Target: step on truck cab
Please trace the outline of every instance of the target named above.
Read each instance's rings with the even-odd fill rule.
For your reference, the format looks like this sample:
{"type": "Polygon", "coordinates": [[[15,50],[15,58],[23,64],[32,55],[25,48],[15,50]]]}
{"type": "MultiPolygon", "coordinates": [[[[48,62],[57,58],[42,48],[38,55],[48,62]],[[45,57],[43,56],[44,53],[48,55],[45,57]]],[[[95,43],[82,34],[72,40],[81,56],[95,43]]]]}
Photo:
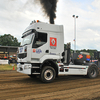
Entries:
{"type": "Polygon", "coordinates": [[[70,58],[69,52],[70,54],[70,49],[64,50],[64,38],[63,25],[59,25],[49,24],[41,22],[36,22],[34,21],[27,27],[25,31],[22,35],[22,41],[20,47],[18,47],[18,58],[17,71],[21,73],[27,74],[32,78],[37,76],[38,75],[43,82],[52,82],[55,78],[56,76],[61,75],[86,75],[90,77],[91,78],[95,78],[98,74],[98,69],[96,65],[88,63],[88,64],[77,65],[73,64],[75,63],[69,64],[70,58]]]}

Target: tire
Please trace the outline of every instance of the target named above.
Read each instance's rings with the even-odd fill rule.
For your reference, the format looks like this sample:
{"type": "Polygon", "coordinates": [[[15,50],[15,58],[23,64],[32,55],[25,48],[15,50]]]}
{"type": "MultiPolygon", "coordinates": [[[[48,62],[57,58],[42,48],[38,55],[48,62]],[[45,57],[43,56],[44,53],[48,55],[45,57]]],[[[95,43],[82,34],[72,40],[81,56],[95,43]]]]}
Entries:
{"type": "Polygon", "coordinates": [[[98,69],[96,65],[91,65],[88,70],[87,76],[90,78],[96,78],[98,74],[98,69]]]}
{"type": "Polygon", "coordinates": [[[36,78],[38,76],[31,74],[33,75],[27,75],[31,77],[29,78],[36,78]]]}
{"type": "Polygon", "coordinates": [[[53,81],[55,79],[56,73],[53,67],[47,66],[46,66],[42,69],[41,76],[40,77],[42,82],[49,83],[53,81]]]}

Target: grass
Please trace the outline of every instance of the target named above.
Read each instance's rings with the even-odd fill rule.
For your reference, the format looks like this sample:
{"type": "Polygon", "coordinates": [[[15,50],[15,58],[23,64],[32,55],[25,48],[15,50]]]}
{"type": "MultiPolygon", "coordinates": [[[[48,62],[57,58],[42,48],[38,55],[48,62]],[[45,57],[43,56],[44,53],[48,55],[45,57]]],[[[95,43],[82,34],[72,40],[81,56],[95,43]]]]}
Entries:
{"type": "Polygon", "coordinates": [[[13,63],[13,64],[8,65],[10,64],[6,64],[4,65],[5,64],[0,65],[0,71],[13,70],[13,69],[16,70],[17,65],[13,63]]]}

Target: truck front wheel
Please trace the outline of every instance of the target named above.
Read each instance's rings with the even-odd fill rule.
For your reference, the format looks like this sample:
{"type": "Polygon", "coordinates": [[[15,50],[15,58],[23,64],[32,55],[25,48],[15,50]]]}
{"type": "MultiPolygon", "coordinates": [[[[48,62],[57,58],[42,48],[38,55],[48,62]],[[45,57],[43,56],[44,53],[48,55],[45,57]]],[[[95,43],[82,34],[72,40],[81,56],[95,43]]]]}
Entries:
{"type": "Polygon", "coordinates": [[[43,82],[47,82],[47,83],[51,82],[55,79],[56,73],[54,68],[49,66],[45,66],[42,70],[41,75],[41,79],[43,82]]]}
{"type": "Polygon", "coordinates": [[[89,67],[87,76],[90,78],[96,78],[98,74],[98,70],[97,66],[93,65],[89,67]]]}

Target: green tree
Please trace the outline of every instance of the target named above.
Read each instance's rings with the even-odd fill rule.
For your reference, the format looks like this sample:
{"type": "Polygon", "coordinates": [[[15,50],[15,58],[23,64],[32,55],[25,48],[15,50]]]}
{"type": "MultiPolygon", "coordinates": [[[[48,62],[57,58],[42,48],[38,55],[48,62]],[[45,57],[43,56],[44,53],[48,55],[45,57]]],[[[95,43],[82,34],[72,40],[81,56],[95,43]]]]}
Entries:
{"type": "Polygon", "coordinates": [[[0,37],[0,45],[3,46],[19,46],[20,44],[17,39],[17,38],[9,34],[5,34],[1,36],[0,37]]]}

